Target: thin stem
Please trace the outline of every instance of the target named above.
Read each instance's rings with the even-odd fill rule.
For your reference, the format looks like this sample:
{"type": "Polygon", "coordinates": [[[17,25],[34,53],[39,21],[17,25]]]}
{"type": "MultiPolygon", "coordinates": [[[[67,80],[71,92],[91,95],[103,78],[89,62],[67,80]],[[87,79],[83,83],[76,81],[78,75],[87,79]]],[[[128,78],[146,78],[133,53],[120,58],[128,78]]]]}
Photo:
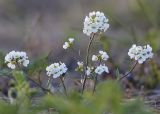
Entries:
{"type": "Polygon", "coordinates": [[[138,63],[138,61],[137,61],[127,74],[123,75],[120,79],[119,77],[119,81],[128,76],[135,68],[138,63]]]}
{"type": "Polygon", "coordinates": [[[91,94],[94,94],[96,89],[97,81],[97,76],[96,74],[95,78],[93,90],[93,93],[91,94]]]}
{"type": "MultiPolygon", "coordinates": [[[[95,75],[94,85],[93,89],[93,93],[91,94],[94,94],[96,89],[97,82],[98,80],[97,79],[97,75],[95,75]]],[[[99,66],[101,63],[101,59],[99,62],[99,66]]]]}
{"type": "MultiPolygon", "coordinates": [[[[75,54],[79,56],[78,57],[80,60],[82,57],[80,55],[80,51],[79,49],[78,54],[75,54]]],[[[72,48],[73,52],[77,52],[77,50],[75,50],[72,46],[71,50],[72,48]]]]}
{"type": "Polygon", "coordinates": [[[47,82],[47,87],[48,89],[51,79],[51,78],[50,76],[47,82]]]}
{"type": "Polygon", "coordinates": [[[60,76],[60,79],[64,89],[65,94],[67,97],[67,92],[64,82],[63,77],[60,76]]]}
{"type": "MultiPolygon", "coordinates": [[[[38,83],[31,78],[27,75],[26,74],[26,78],[31,81],[45,92],[48,92],[52,94],[50,90],[45,88],[39,83],[38,83]]],[[[21,68],[19,64],[17,64],[17,69],[20,70],[20,68],[21,68]]]]}
{"type": "Polygon", "coordinates": [[[41,79],[41,71],[39,71],[38,76],[39,84],[41,85],[42,84],[41,79]]]}
{"type": "Polygon", "coordinates": [[[51,93],[50,90],[47,89],[42,86],[38,83],[28,76],[26,76],[28,80],[32,81],[32,82],[40,88],[45,92],[47,92],[51,93]]]}
{"type": "MultiPolygon", "coordinates": [[[[91,46],[92,43],[95,35],[94,33],[92,37],[90,37],[90,39],[87,49],[86,62],[86,69],[85,67],[86,71],[85,69],[86,72],[89,60],[89,54],[91,46]]],[[[87,76],[85,72],[84,81],[82,87],[82,94],[83,94],[85,87],[87,76]]]]}

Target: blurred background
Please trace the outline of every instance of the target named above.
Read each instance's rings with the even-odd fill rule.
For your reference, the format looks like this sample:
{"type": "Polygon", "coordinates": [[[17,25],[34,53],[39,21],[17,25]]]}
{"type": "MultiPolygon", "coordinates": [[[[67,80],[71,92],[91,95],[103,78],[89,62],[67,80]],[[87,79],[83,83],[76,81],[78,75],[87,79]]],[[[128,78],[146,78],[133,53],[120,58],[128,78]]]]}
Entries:
{"type": "Polygon", "coordinates": [[[128,50],[134,43],[138,45],[143,45],[150,44],[153,48],[155,54],[153,60],[146,63],[136,69],[138,77],[140,77],[140,84],[144,85],[146,82],[148,87],[154,88],[159,85],[160,73],[160,58],[159,60],[160,51],[160,0],[0,0],[0,50],[1,50],[7,53],[12,50],[19,50],[26,51],[31,59],[47,54],[51,51],[51,55],[53,61],[63,61],[73,68],[76,66],[73,62],[76,62],[75,56],[80,60],[84,60],[78,57],[78,51],[80,51],[83,59],[86,50],[87,44],[89,40],[89,37],[82,33],[83,27],[83,22],[85,17],[89,12],[94,11],[100,11],[104,12],[109,19],[110,28],[107,31],[104,36],[101,37],[101,41],[97,40],[93,43],[92,53],[97,53],[98,50],[103,48],[105,50],[109,53],[111,59],[109,64],[110,68],[111,74],[114,78],[115,69],[119,68],[120,72],[125,73],[133,64],[127,55],[128,50]],[[63,43],[70,37],[74,37],[76,40],[74,47],[70,50],[64,51],[62,47],[63,43]]]}

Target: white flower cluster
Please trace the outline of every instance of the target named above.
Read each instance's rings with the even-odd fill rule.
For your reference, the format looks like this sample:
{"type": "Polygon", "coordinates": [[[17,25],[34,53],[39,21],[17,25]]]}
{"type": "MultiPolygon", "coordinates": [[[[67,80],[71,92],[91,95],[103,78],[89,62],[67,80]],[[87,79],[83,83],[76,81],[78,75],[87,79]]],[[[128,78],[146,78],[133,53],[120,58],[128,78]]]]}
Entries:
{"type": "Polygon", "coordinates": [[[54,63],[49,66],[46,67],[47,75],[49,76],[53,75],[53,78],[57,78],[61,76],[65,73],[66,73],[68,69],[64,63],[58,62],[60,63],[54,63]]]}
{"type": "Polygon", "coordinates": [[[76,71],[78,71],[82,72],[84,68],[84,63],[82,62],[77,62],[77,66],[78,65],[76,69],[76,71]]]}
{"type": "Polygon", "coordinates": [[[22,66],[27,67],[29,63],[28,57],[26,53],[26,52],[12,51],[8,53],[5,57],[5,63],[7,63],[7,66],[12,69],[15,69],[16,67],[17,66],[24,65],[22,66]]]}
{"type": "Polygon", "coordinates": [[[104,72],[109,73],[108,67],[104,64],[102,65],[101,63],[100,65],[95,68],[95,69],[92,67],[87,67],[86,74],[88,76],[92,75],[90,74],[94,72],[99,75],[100,75],[104,72]]]}
{"type": "Polygon", "coordinates": [[[131,59],[133,59],[137,60],[139,64],[141,64],[147,60],[148,59],[153,57],[152,48],[150,45],[140,46],[136,46],[135,44],[133,45],[132,46],[129,50],[128,55],[129,55],[131,59]]]}
{"type": "Polygon", "coordinates": [[[109,73],[108,67],[104,64],[105,65],[99,65],[95,70],[95,74],[96,72],[99,76],[100,75],[104,72],[109,73]]]}
{"type": "Polygon", "coordinates": [[[103,51],[99,51],[99,54],[97,55],[93,55],[92,57],[92,61],[105,60],[105,61],[108,60],[109,57],[107,53],[103,51]]]}
{"type": "Polygon", "coordinates": [[[89,16],[86,16],[84,22],[84,24],[83,33],[88,35],[89,36],[93,33],[101,32],[105,32],[109,27],[108,20],[105,16],[103,12],[97,11],[98,12],[93,12],[89,13],[89,16]]]}
{"type": "Polygon", "coordinates": [[[73,45],[74,39],[75,38],[69,38],[67,42],[64,43],[63,48],[66,49],[67,49],[73,45]]]}
{"type": "Polygon", "coordinates": [[[88,76],[91,74],[94,68],[92,67],[87,67],[86,74],[88,76]]]}

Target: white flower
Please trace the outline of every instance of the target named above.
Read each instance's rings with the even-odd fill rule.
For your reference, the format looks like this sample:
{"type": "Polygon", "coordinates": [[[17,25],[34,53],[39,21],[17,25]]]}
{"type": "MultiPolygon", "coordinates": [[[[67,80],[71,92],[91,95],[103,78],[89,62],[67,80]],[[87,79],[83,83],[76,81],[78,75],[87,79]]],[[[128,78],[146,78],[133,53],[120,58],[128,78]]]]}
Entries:
{"type": "Polygon", "coordinates": [[[93,33],[102,32],[104,32],[109,28],[108,19],[105,17],[103,12],[97,11],[98,12],[93,12],[89,13],[89,16],[86,16],[85,21],[84,19],[84,24],[83,33],[89,36],[93,33]]]}
{"type": "Polygon", "coordinates": [[[97,55],[93,55],[92,57],[92,61],[105,60],[105,61],[108,60],[109,57],[107,53],[103,51],[99,51],[99,54],[97,55]]]}
{"type": "Polygon", "coordinates": [[[129,55],[131,59],[135,58],[137,51],[137,47],[134,43],[131,48],[129,50],[128,55],[129,55]]]}
{"type": "Polygon", "coordinates": [[[27,67],[29,63],[29,60],[25,60],[23,63],[23,66],[27,67]]]}
{"type": "Polygon", "coordinates": [[[70,38],[68,39],[70,43],[73,43],[74,39],[75,38],[70,38]]]}
{"type": "Polygon", "coordinates": [[[16,65],[11,63],[8,63],[7,66],[12,69],[15,69],[16,67],[16,65]]]}
{"type": "Polygon", "coordinates": [[[79,68],[83,68],[84,64],[83,62],[77,62],[79,68]]]}
{"type": "Polygon", "coordinates": [[[77,66],[78,65],[76,69],[75,70],[75,71],[79,71],[82,72],[84,68],[84,63],[82,62],[77,62],[77,66]]]}
{"type": "Polygon", "coordinates": [[[140,46],[136,46],[135,44],[133,45],[132,46],[129,50],[128,55],[129,55],[131,59],[133,59],[137,60],[139,64],[141,64],[147,60],[148,59],[153,57],[152,48],[151,49],[150,45],[142,46],[144,47],[140,46]]]}
{"type": "Polygon", "coordinates": [[[146,58],[143,54],[138,54],[135,59],[136,60],[137,60],[139,64],[143,64],[141,63],[145,62],[146,58]]]}
{"type": "Polygon", "coordinates": [[[100,56],[102,60],[108,60],[109,57],[107,53],[103,51],[99,51],[100,56]]]}
{"type": "Polygon", "coordinates": [[[93,67],[87,67],[86,74],[87,76],[91,76],[90,75],[93,69],[93,67]]]}
{"type": "Polygon", "coordinates": [[[67,42],[65,42],[63,46],[64,49],[66,49],[70,47],[70,44],[67,42]]]}
{"type": "Polygon", "coordinates": [[[68,41],[63,44],[63,48],[66,49],[67,49],[73,45],[74,39],[75,38],[69,38],[68,41]]]}
{"type": "Polygon", "coordinates": [[[66,73],[68,69],[64,63],[58,62],[60,63],[54,63],[46,67],[47,75],[50,76],[51,76],[52,74],[53,78],[57,78],[61,76],[66,73]]]}
{"type": "Polygon", "coordinates": [[[152,58],[153,57],[152,48],[150,45],[147,45],[143,47],[146,55],[147,60],[149,58],[152,58]]]}
{"type": "Polygon", "coordinates": [[[108,67],[104,65],[99,65],[95,70],[95,74],[96,72],[99,76],[100,75],[104,72],[109,73],[108,67]]]}
{"type": "Polygon", "coordinates": [[[59,70],[61,75],[67,72],[68,69],[67,68],[65,64],[63,63],[61,63],[59,67],[59,70]]]}
{"type": "Polygon", "coordinates": [[[92,56],[92,61],[98,61],[98,57],[95,55],[92,56]]]}
{"type": "Polygon", "coordinates": [[[26,53],[26,52],[12,51],[6,55],[5,58],[5,63],[7,63],[7,66],[12,69],[15,69],[16,67],[17,66],[24,65],[22,66],[27,67],[29,63],[28,57],[26,53]]]}

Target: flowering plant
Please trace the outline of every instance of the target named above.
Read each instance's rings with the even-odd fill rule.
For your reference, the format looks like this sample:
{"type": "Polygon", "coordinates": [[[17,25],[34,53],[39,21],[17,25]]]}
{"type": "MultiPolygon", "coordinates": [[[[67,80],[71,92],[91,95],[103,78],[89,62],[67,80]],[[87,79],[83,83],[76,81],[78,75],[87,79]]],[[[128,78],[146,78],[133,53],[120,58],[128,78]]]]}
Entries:
{"type": "MultiPolygon", "coordinates": [[[[109,58],[109,54],[108,56],[107,52],[100,50],[98,54],[96,55],[92,55],[92,59],[91,57],[92,62],[97,62],[98,60],[99,64],[95,66],[94,66],[89,63],[90,51],[92,44],[94,41],[95,37],[99,36],[101,34],[106,31],[109,27],[108,21],[109,21],[102,12],[98,11],[95,12],[95,11],[88,14],[90,15],[85,17],[84,24],[83,33],[89,36],[90,36],[86,56],[86,60],[82,62],[77,62],[78,65],[76,69],[75,70],[79,72],[83,75],[81,80],[83,80],[82,83],[82,87],[81,91],[83,95],[83,91],[84,93],[87,78],[90,78],[94,76],[94,84],[93,93],[95,92],[97,81],[97,75],[102,75],[102,73],[109,73],[109,69],[104,62],[108,60],[109,58]]],[[[131,59],[135,59],[137,61],[136,63],[130,71],[126,74],[119,78],[120,80],[127,76],[133,71],[137,64],[137,63],[141,64],[147,60],[153,57],[152,48],[150,45],[141,46],[137,46],[134,44],[129,50],[128,55],[129,55],[131,59]]],[[[5,58],[5,62],[9,68],[14,69],[18,68],[23,65],[25,67],[27,67],[29,63],[28,57],[26,53],[24,52],[14,51],[12,51],[6,55],[5,58]]],[[[65,92],[65,94],[67,94],[66,89],[64,82],[64,75],[67,73],[68,69],[65,63],[59,62],[58,63],[54,63],[48,66],[46,66],[47,75],[49,76],[48,84],[47,85],[50,83],[51,77],[52,75],[53,79],[57,78],[61,78],[60,79],[63,85],[65,92]]],[[[64,48],[65,50],[71,48],[74,44],[75,39],[73,38],[68,38],[68,41],[65,42],[63,46],[63,50],[64,48]]],[[[42,90],[49,90],[44,88],[40,85],[39,86],[44,89],[42,90]]]]}
{"type": "Polygon", "coordinates": [[[12,51],[6,55],[5,58],[5,63],[7,63],[7,66],[12,69],[15,69],[17,67],[15,66],[22,65],[26,67],[28,66],[29,62],[28,57],[25,52],[12,51]]]}
{"type": "MultiPolygon", "coordinates": [[[[89,40],[86,54],[85,61],[77,60],[77,66],[74,70],[81,74],[80,92],[74,92],[70,94],[67,87],[65,82],[67,71],[69,71],[69,67],[65,63],[61,62],[52,62],[49,66],[49,61],[47,61],[49,55],[47,55],[43,61],[41,59],[37,62],[34,63],[30,66],[29,64],[30,62],[26,53],[21,51],[12,51],[7,54],[4,59],[5,63],[9,69],[14,70],[10,73],[12,74],[13,82],[14,87],[10,88],[8,98],[9,96],[9,102],[15,106],[23,106],[28,108],[26,113],[30,113],[28,109],[32,109],[32,113],[36,114],[37,107],[32,108],[27,104],[32,104],[29,98],[31,98],[34,91],[28,82],[31,82],[43,92],[44,96],[44,101],[38,108],[41,107],[43,109],[49,106],[48,112],[50,113],[50,107],[55,106],[53,107],[58,108],[52,112],[62,112],[62,114],[75,114],[75,111],[80,111],[76,113],[83,114],[81,113],[88,114],[93,114],[110,112],[114,114],[128,114],[120,111],[127,108],[127,104],[121,104],[122,95],[118,86],[117,88],[117,83],[127,76],[133,71],[137,64],[142,64],[147,60],[153,58],[152,46],[148,45],[142,46],[138,46],[135,44],[130,48],[128,54],[131,59],[135,59],[136,63],[127,74],[122,75],[115,81],[109,81],[109,83],[99,83],[98,77],[104,74],[108,75],[110,72],[110,68],[106,64],[112,57],[107,54],[109,53],[103,50],[99,50],[98,53],[91,56],[91,51],[92,45],[95,40],[95,38],[99,36],[109,28],[109,19],[105,16],[103,12],[98,11],[89,13],[89,16],[85,16],[84,23],[83,33],[90,37],[89,40]],[[48,74],[47,83],[43,84],[39,76],[39,82],[36,81],[28,75],[32,75],[29,71],[32,66],[38,66],[33,71],[37,71],[39,75],[42,72],[46,69],[46,76],[48,74]],[[57,80],[59,79],[63,87],[63,91],[61,91],[65,93],[65,98],[61,96],[55,96],[55,100],[50,97],[55,94],[55,92],[52,84],[52,80],[57,80]],[[88,87],[86,87],[87,79],[91,79],[93,83],[92,91],[92,95],[90,95],[90,92],[84,90],[88,87]],[[113,106],[118,107],[123,107],[121,108],[117,108],[117,110],[113,110],[113,106]],[[115,90],[116,94],[120,94],[117,96],[111,95],[114,94],[113,90],[115,90]],[[90,110],[86,110],[86,107],[94,109],[94,111],[90,110]],[[115,97],[116,101],[111,103],[110,98],[113,102],[115,97]],[[40,60],[43,64],[38,65],[40,60]],[[59,104],[63,107],[59,109],[59,105],[56,104],[59,104]],[[27,69],[22,69],[23,65],[27,69]],[[21,102],[26,99],[25,103],[21,102]],[[84,91],[88,93],[84,95],[84,91]],[[101,99],[97,99],[97,97],[101,97],[101,99]],[[88,95],[89,95],[90,99],[89,100],[87,95],[88,95]],[[106,101],[110,104],[106,104],[105,100],[106,101]],[[72,109],[78,109],[76,110],[70,110],[72,109]],[[107,87],[110,86],[110,88],[107,87]],[[107,109],[104,108],[107,107],[107,109]]],[[[75,38],[69,38],[62,46],[64,50],[68,49],[74,46],[75,38]]],[[[142,109],[142,113],[146,113],[147,111],[140,107],[142,109]]],[[[130,106],[137,106],[136,102],[130,106]]],[[[37,114],[42,114],[39,111],[37,114]]],[[[23,113],[22,109],[21,112],[19,113],[23,113]]]]}

